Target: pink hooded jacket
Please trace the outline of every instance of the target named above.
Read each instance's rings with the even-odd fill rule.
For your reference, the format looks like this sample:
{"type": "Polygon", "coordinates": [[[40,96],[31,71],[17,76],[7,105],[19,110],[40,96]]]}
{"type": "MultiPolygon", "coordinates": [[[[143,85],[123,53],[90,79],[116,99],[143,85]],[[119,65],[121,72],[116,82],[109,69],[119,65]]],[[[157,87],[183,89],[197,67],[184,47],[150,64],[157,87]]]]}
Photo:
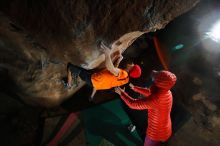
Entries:
{"type": "Polygon", "coordinates": [[[134,99],[129,96],[126,92],[122,92],[121,97],[122,99],[130,108],[140,110],[148,109],[148,127],[146,132],[148,137],[153,140],[158,141],[167,141],[170,136],[171,136],[172,132],[172,125],[170,115],[173,100],[172,99],[172,94],[170,90],[172,88],[176,81],[176,76],[172,73],[168,71],[153,71],[154,84],[149,88],[143,88],[135,86],[133,89],[134,91],[146,96],[146,98],[140,99],[134,99]]]}

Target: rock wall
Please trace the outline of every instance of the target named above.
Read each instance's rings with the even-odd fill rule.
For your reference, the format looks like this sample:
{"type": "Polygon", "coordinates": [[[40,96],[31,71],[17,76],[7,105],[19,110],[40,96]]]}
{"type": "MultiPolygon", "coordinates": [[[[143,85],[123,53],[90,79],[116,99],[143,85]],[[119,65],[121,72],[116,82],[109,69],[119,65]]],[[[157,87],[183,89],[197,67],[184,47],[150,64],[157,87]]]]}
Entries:
{"type": "Polygon", "coordinates": [[[77,65],[86,65],[89,69],[98,67],[104,60],[104,56],[100,53],[98,43],[104,41],[111,45],[113,50],[119,49],[123,51],[138,37],[145,33],[164,28],[171,20],[187,11],[196,5],[199,0],[143,0],[139,1],[131,0],[98,0],[94,1],[88,0],[67,0],[63,1],[55,0],[10,0],[12,1],[2,0],[0,3],[0,67],[8,70],[8,74],[14,85],[8,85],[12,92],[16,92],[24,101],[30,104],[39,105],[50,107],[58,105],[64,100],[69,97],[83,85],[82,82],[79,87],[68,90],[64,89],[60,79],[66,75],[66,67],[67,61],[77,65]]]}

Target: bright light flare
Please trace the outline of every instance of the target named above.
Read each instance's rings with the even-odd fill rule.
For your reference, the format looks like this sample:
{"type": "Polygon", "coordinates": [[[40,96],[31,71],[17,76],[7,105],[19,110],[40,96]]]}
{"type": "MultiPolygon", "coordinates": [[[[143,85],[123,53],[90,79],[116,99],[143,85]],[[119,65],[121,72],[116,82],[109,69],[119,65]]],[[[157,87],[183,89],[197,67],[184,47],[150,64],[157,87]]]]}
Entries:
{"type": "Polygon", "coordinates": [[[213,27],[210,32],[207,32],[208,37],[209,37],[213,40],[217,42],[219,42],[220,40],[220,21],[216,23],[213,27]]]}

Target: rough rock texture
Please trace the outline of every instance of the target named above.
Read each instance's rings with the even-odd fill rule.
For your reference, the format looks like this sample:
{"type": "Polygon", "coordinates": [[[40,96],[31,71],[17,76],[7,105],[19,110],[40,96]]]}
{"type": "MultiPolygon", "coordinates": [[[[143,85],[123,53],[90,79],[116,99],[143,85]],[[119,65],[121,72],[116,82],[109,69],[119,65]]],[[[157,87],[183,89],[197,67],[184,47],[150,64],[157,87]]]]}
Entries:
{"type": "Polygon", "coordinates": [[[66,70],[66,63],[71,62],[78,65],[86,64],[88,68],[97,68],[104,60],[104,56],[100,56],[99,47],[96,45],[102,40],[112,45],[112,49],[118,49],[122,50],[127,47],[138,37],[144,32],[154,31],[162,28],[173,19],[178,16],[187,11],[197,4],[198,0],[141,0],[137,1],[131,0],[98,0],[94,1],[88,0],[64,0],[66,1],[52,0],[39,1],[33,0],[13,0],[9,1],[5,0],[1,0],[0,5],[0,66],[1,70],[7,70],[9,78],[13,84],[8,85],[11,91],[15,92],[28,103],[50,107],[60,104],[64,99],[69,97],[84,84],[81,83],[78,88],[74,88],[70,90],[65,90],[62,85],[61,78],[65,76],[66,70]],[[126,33],[130,33],[118,41],[117,40],[126,33]]]}

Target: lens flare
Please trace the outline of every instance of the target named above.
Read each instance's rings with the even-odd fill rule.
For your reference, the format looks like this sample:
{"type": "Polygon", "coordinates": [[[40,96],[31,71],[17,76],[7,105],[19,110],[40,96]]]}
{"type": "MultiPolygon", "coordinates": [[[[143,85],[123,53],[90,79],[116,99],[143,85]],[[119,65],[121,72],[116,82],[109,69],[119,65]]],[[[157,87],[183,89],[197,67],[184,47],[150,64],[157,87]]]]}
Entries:
{"type": "Polygon", "coordinates": [[[220,20],[219,22],[215,24],[213,28],[212,28],[210,32],[207,32],[208,37],[209,37],[213,40],[217,42],[220,42],[220,20]]]}

